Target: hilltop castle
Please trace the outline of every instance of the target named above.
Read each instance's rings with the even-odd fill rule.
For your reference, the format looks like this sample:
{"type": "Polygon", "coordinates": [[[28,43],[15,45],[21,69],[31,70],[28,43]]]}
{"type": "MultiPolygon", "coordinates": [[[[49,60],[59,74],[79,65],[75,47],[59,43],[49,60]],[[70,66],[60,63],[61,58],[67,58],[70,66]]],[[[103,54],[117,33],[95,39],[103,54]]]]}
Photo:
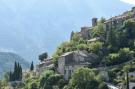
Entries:
{"type": "MultiPolygon", "coordinates": [[[[116,16],[113,17],[107,20],[105,20],[104,25],[104,27],[103,27],[106,32],[110,29],[114,29],[117,28],[117,29],[121,28],[121,27],[123,24],[125,20],[131,19],[135,20],[135,7],[134,7],[129,11],[127,11],[120,15],[116,16]]],[[[92,18],[92,26],[90,27],[81,27],[81,31],[76,33],[78,34],[78,36],[83,38],[84,39],[88,40],[91,39],[91,32],[96,25],[97,27],[98,19],[96,18],[92,18]]],[[[73,31],[72,33],[70,38],[72,38],[73,34],[73,31]]]]}

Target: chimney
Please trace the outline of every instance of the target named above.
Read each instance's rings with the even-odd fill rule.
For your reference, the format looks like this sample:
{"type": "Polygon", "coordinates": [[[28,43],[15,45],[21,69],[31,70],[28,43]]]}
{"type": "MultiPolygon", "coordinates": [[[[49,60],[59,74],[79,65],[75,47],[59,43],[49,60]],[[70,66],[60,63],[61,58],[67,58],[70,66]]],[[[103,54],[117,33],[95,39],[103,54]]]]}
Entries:
{"type": "Polygon", "coordinates": [[[92,18],[92,27],[93,27],[97,25],[97,18],[92,18]]]}

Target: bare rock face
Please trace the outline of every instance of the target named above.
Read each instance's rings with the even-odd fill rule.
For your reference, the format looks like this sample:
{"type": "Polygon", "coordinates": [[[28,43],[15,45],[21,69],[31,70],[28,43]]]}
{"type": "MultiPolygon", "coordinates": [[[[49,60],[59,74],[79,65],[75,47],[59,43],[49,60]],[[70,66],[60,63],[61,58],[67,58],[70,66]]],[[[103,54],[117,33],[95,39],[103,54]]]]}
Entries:
{"type": "Polygon", "coordinates": [[[15,61],[20,63],[23,69],[25,69],[29,68],[29,63],[20,56],[14,53],[8,52],[0,52],[0,79],[6,72],[10,72],[8,71],[13,70],[14,66],[14,63],[15,61]]]}

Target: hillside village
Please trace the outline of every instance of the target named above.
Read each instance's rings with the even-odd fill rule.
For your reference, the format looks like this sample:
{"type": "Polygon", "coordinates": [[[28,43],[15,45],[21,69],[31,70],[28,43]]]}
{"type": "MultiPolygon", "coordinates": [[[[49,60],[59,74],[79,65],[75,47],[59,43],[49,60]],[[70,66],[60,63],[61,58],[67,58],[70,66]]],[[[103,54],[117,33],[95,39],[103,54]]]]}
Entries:
{"type": "MultiPolygon", "coordinates": [[[[23,71],[23,74],[22,81],[28,84],[24,84],[25,88],[22,87],[23,85],[19,88],[14,88],[17,89],[135,89],[135,59],[134,61],[135,53],[135,7],[133,7],[132,10],[125,12],[121,15],[113,17],[107,20],[103,18],[99,19],[95,18],[92,19],[92,26],[85,27],[81,27],[81,31],[79,32],[72,32],[71,35],[70,40],[67,42],[62,43],[56,50],[56,51],[52,57],[44,58],[45,59],[40,62],[41,63],[36,65],[35,70],[27,71],[23,71]],[[90,76],[86,75],[85,76],[85,72],[87,74],[91,74],[90,76]],[[92,79],[91,81],[86,79],[88,78],[92,79]],[[80,82],[85,80],[85,83],[80,82]],[[85,84],[86,82],[90,82],[86,85],[85,84]],[[80,78],[79,76],[78,78],[79,74],[80,72],[80,78]],[[51,77],[48,76],[52,75],[51,77]],[[75,80],[78,79],[78,81],[75,80]],[[87,87],[82,87],[85,86],[87,87]],[[49,80],[50,77],[50,81],[49,80]]],[[[11,87],[13,82],[13,81],[9,83],[11,87]]]]}
{"type": "MultiPolygon", "coordinates": [[[[85,67],[90,65],[93,64],[93,65],[97,64],[99,64],[94,67],[98,69],[99,69],[101,75],[107,79],[105,80],[109,80],[109,77],[107,71],[108,71],[106,66],[101,65],[98,63],[100,59],[99,60],[99,56],[94,53],[89,53],[85,50],[77,50],[75,51],[67,52],[61,55],[58,60],[58,65],[57,70],[60,74],[64,75],[64,79],[67,80],[68,80],[75,70],[80,67],[85,67]]],[[[98,25],[98,20],[97,18],[93,18],[92,21],[92,27],[81,27],[81,31],[76,33],[77,34],[79,38],[81,38],[85,39],[87,43],[92,43],[98,41],[102,41],[107,43],[109,38],[108,37],[109,33],[109,29],[120,29],[124,23],[124,21],[128,20],[130,19],[135,20],[135,8],[133,7],[131,11],[124,12],[122,15],[116,16],[104,21],[103,25],[103,29],[107,35],[104,37],[101,35],[97,37],[94,38],[91,36],[93,28],[98,25]]],[[[41,70],[51,68],[53,64],[53,62],[51,63],[52,60],[51,59],[47,59],[47,61],[45,61],[37,66],[38,73],[41,74],[41,70]],[[41,68],[41,65],[45,65],[43,66],[41,68]],[[40,69],[40,73],[39,71],[40,69]],[[49,64],[50,63],[52,64],[49,64]]],[[[135,83],[130,83],[130,89],[135,89],[132,87],[135,87],[135,83]]],[[[73,37],[75,33],[73,31],[71,34],[70,40],[72,40],[73,37]]],[[[129,76],[135,76],[135,73],[130,71],[129,76]]],[[[114,86],[116,88],[111,88],[114,89],[120,89],[120,87],[118,88],[114,86]]],[[[116,66],[114,65],[113,64],[112,69],[113,67],[115,68],[116,66]]]]}

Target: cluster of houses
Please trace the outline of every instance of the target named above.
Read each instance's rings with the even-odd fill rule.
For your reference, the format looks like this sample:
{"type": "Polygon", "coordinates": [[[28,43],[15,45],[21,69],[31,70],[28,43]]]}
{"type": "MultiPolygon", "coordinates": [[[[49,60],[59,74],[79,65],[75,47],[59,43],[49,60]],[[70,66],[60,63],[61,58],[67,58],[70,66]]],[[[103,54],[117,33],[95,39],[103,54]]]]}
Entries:
{"type": "Polygon", "coordinates": [[[94,54],[90,53],[92,54],[89,54],[85,51],[72,51],[74,52],[69,52],[64,54],[59,58],[58,63],[58,69],[57,69],[60,74],[64,75],[64,77],[67,81],[68,79],[77,68],[82,67],[89,66],[90,65],[98,62],[98,56],[94,54]]]}
{"type": "MultiPolygon", "coordinates": [[[[90,66],[90,65],[96,63],[94,64],[98,63],[98,59],[99,60],[97,55],[93,53],[88,53],[85,51],[77,51],[79,50],[65,53],[59,57],[58,62],[58,66],[57,71],[61,74],[63,75],[65,80],[68,80],[69,78],[77,68],[81,67],[90,66]]],[[[116,27],[119,24],[123,24],[124,21],[131,18],[135,18],[135,8],[132,8],[132,12],[131,10],[130,12],[134,13],[131,15],[129,15],[129,11],[124,13],[125,14],[123,14],[119,16],[112,17],[111,19],[107,20],[103,23],[105,23],[104,29],[106,30],[110,28],[112,24],[117,24],[116,27]]],[[[80,32],[78,32],[78,35],[84,38],[85,40],[86,38],[88,42],[94,42],[101,39],[101,37],[99,37],[91,39],[91,35],[90,33],[94,26],[95,27],[97,24],[97,18],[93,18],[92,21],[92,27],[82,27],[80,32]]],[[[37,75],[41,75],[44,70],[49,69],[53,67],[54,67],[52,60],[52,58],[49,58],[45,60],[36,66],[36,71],[37,75]]],[[[99,67],[100,73],[102,75],[108,80],[108,76],[107,71],[102,68],[100,69],[99,67]]],[[[135,89],[135,83],[130,83],[130,89],[135,89]]],[[[109,84],[107,85],[110,86],[111,89],[121,89],[117,87],[109,84]]],[[[135,76],[135,72],[134,74],[130,74],[130,75],[135,76]]]]}
{"type": "MultiPolygon", "coordinates": [[[[65,80],[68,80],[73,73],[77,68],[84,67],[88,66],[95,63],[95,64],[98,63],[99,60],[97,55],[92,53],[90,53],[90,54],[85,51],[71,51],[73,52],[69,52],[65,53],[59,57],[58,61],[58,65],[57,69],[58,73],[62,74],[63,75],[65,80]]],[[[45,60],[41,63],[36,66],[36,75],[39,76],[43,73],[43,71],[47,69],[52,69],[50,68],[54,67],[54,65],[52,61],[52,58],[49,58],[45,60]]],[[[99,67],[96,69],[98,69],[100,74],[102,77],[102,78],[106,79],[107,82],[109,79],[108,73],[106,68],[104,67],[99,67]]],[[[126,86],[117,86],[107,83],[106,83],[110,89],[122,89],[126,86]]],[[[134,82],[130,82],[129,84],[130,88],[128,89],[135,89],[135,84],[134,82]]],[[[129,74],[130,77],[135,77],[135,72],[132,72],[130,73],[129,74]]]]}
{"type": "MultiPolygon", "coordinates": [[[[85,51],[71,51],[73,52],[69,52],[65,53],[59,57],[58,62],[58,66],[57,70],[60,74],[64,75],[64,77],[67,81],[68,79],[77,68],[81,67],[90,66],[92,64],[97,64],[99,59],[98,60],[98,56],[96,54],[92,53],[90,53],[90,54],[85,51]]],[[[52,58],[48,58],[50,59],[46,59],[45,61],[41,63],[36,66],[37,75],[41,75],[44,70],[52,68],[54,66],[52,60],[52,58]]]]}

